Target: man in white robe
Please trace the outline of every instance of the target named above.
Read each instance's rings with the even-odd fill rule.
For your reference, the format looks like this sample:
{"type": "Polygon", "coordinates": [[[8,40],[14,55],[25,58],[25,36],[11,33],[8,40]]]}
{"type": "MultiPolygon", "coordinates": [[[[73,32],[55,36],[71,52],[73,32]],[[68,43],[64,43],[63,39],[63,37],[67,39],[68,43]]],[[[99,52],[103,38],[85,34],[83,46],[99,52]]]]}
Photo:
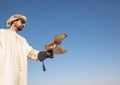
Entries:
{"type": "Polygon", "coordinates": [[[38,61],[38,60],[43,61],[47,58],[53,58],[53,50],[45,51],[39,51],[32,48],[27,42],[25,38],[18,34],[18,32],[22,30],[25,25],[26,21],[26,17],[22,15],[18,14],[15,14],[8,19],[7,24],[10,28],[8,29],[0,29],[0,85],[27,85],[27,58],[38,61]]]}

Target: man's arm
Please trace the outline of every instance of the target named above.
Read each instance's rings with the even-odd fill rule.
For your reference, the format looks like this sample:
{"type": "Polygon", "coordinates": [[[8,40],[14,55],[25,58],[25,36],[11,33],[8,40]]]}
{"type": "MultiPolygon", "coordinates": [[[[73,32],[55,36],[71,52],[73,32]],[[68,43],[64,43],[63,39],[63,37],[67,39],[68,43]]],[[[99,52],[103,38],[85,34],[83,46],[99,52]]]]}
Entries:
{"type": "Polygon", "coordinates": [[[31,50],[29,54],[28,53],[28,58],[30,58],[30,59],[38,61],[38,60],[42,62],[43,61],[48,58],[53,58],[54,52],[53,54],[53,49],[48,49],[50,50],[43,51],[31,50]]]}

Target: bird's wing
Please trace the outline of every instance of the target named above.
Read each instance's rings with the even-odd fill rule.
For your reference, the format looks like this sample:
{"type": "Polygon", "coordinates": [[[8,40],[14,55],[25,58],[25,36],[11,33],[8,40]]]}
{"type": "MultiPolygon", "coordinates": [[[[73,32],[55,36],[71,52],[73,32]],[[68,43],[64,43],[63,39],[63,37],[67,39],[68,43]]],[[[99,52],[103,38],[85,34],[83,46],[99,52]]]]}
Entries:
{"type": "Polygon", "coordinates": [[[57,44],[61,44],[63,39],[67,37],[67,34],[58,34],[60,35],[56,35],[54,38],[54,43],[57,44]]]}
{"type": "Polygon", "coordinates": [[[54,49],[54,54],[62,54],[66,52],[66,49],[62,48],[57,45],[54,49]]]}

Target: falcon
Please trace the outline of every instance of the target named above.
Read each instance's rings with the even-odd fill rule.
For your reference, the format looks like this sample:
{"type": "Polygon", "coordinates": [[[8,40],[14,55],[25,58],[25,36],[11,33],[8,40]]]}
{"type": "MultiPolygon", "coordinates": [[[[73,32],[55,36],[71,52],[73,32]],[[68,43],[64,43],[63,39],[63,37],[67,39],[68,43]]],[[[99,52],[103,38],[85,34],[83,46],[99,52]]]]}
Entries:
{"type": "Polygon", "coordinates": [[[45,45],[44,49],[45,51],[49,49],[53,49],[54,50],[54,54],[62,54],[66,52],[66,49],[61,47],[60,46],[61,42],[62,44],[63,38],[64,40],[67,36],[67,34],[58,34],[60,35],[56,35],[54,38],[54,40],[51,40],[49,44],[45,45]]]}

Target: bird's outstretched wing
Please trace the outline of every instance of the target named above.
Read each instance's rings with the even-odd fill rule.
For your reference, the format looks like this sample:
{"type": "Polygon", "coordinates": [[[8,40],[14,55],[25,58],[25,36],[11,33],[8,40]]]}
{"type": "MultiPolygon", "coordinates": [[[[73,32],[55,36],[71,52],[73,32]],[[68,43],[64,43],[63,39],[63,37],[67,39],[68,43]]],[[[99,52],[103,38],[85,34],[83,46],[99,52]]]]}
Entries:
{"type": "Polygon", "coordinates": [[[57,54],[62,54],[66,52],[66,49],[62,48],[61,47],[57,45],[54,49],[54,53],[57,54]]]}
{"type": "Polygon", "coordinates": [[[54,38],[54,43],[57,44],[61,44],[63,39],[67,37],[67,34],[58,34],[60,35],[56,35],[54,38]]]}

